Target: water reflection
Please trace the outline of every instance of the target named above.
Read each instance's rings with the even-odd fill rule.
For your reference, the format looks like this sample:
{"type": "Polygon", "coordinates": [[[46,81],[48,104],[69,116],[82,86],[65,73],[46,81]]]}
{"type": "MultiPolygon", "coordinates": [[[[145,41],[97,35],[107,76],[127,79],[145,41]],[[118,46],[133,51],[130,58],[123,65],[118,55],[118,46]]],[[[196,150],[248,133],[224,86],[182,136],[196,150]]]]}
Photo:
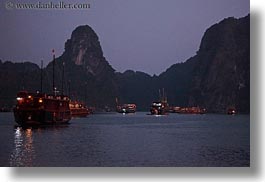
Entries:
{"type": "Polygon", "coordinates": [[[10,157],[10,166],[32,166],[32,161],[33,161],[35,157],[35,153],[33,143],[33,133],[31,128],[24,129],[20,127],[16,127],[18,128],[15,128],[14,137],[14,148],[12,153],[10,157]]]}
{"type": "Polygon", "coordinates": [[[58,136],[61,131],[61,129],[67,128],[69,126],[67,125],[61,125],[59,126],[50,126],[32,127],[26,127],[15,126],[14,131],[14,138],[13,149],[9,159],[9,162],[10,166],[17,167],[28,166],[26,167],[36,166],[36,140],[33,138],[38,139],[40,135],[41,136],[49,134],[49,136],[54,136],[53,141],[54,142],[58,136]]]}

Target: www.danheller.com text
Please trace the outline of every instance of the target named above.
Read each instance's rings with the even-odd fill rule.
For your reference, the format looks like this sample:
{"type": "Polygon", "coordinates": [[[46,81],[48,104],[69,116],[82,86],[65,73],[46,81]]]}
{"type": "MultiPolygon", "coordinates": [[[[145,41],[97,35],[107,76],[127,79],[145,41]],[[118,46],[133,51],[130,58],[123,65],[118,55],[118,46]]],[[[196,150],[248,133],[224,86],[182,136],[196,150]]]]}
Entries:
{"type": "Polygon", "coordinates": [[[75,10],[86,9],[90,9],[91,6],[90,3],[79,2],[67,3],[63,1],[57,2],[51,2],[53,1],[48,2],[44,2],[28,3],[18,2],[6,1],[5,6],[6,9],[9,10],[14,10],[12,9],[19,10],[52,10],[50,9],[58,10],[75,10]]]}

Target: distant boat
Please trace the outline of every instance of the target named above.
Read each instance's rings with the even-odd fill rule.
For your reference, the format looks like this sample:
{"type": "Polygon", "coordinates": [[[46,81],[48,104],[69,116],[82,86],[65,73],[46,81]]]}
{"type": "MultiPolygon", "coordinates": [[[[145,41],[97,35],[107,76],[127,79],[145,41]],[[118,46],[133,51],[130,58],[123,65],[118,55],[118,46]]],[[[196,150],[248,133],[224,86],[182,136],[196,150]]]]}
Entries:
{"type": "Polygon", "coordinates": [[[69,104],[71,115],[73,117],[84,117],[88,116],[91,113],[89,109],[86,107],[84,103],[77,101],[70,101],[69,104]]]}
{"type": "Polygon", "coordinates": [[[158,101],[159,102],[153,102],[150,109],[151,115],[165,115],[167,113],[166,104],[162,102],[158,101]]]}
{"type": "Polygon", "coordinates": [[[235,108],[233,107],[231,107],[227,109],[227,114],[230,115],[235,115],[237,113],[235,108]]]}
{"type": "Polygon", "coordinates": [[[168,108],[168,112],[171,113],[179,113],[181,108],[182,107],[174,106],[169,106],[168,108]]]}
{"type": "Polygon", "coordinates": [[[169,105],[167,101],[167,97],[166,97],[164,89],[163,88],[162,97],[159,89],[159,101],[156,101],[151,104],[151,108],[150,109],[151,115],[166,115],[168,112],[169,105]]]}
{"type": "Polygon", "coordinates": [[[112,111],[110,107],[109,106],[105,106],[104,109],[105,112],[111,112],[112,111]]]}
{"type": "Polygon", "coordinates": [[[197,107],[183,107],[179,108],[176,112],[176,113],[183,114],[205,114],[207,112],[205,108],[197,107]]]}
{"type": "Polygon", "coordinates": [[[125,104],[121,105],[117,105],[117,112],[120,113],[126,113],[124,114],[129,113],[135,113],[136,111],[136,104],[125,104]]]}
{"type": "Polygon", "coordinates": [[[119,113],[123,113],[125,114],[130,113],[134,113],[136,112],[136,108],[137,108],[136,104],[131,103],[123,104],[119,104],[118,98],[116,98],[116,111],[119,113]]]}

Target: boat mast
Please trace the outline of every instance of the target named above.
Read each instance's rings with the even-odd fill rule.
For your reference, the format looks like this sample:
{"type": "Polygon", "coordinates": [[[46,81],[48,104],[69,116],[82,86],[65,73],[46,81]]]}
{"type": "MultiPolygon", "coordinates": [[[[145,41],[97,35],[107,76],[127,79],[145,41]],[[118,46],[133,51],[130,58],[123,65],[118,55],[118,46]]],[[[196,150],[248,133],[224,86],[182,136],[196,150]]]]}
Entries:
{"type": "Polygon", "coordinates": [[[65,62],[63,62],[63,66],[62,75],[62,96],[64,93],[64,68],[65,62]]]}
{"type": "Polygon", "coordinates": [[[40,93],[44,92],[43,91],[43,60],[41,60],[41,86],[40,93]]]}
{"type": "Polygon", "coordinates": [[[165,99],[165,91],[163,87],[163,92],[162,101],[166,100],[165,99]]]}
{"type": "Polygon", "coordinates": [[[69,99],[71,97],[70,92],[70,82],[72,81],[68,80],[68,93],[69,99]]]}
{"type": "Polygon", "coordinates": [[[85,104],[87,104],[87,82],[85,82],[85,104]]]}
{"type": "Polygon", "coordinates": [[[53,67],[53,88],[52,89],[54,90],[52,90],[55,95],[55,72],[54,74],[55,70],[54,72],[55,64],[55,50],[54,49],[52,50],[53,56],[53,65],[52,63],[53,67]]]}
{"type": "Polygon", "coordinates": [[[118,99],[117,97],[115,98],[116,106],[120,105],[119,104],[118,99]]]}

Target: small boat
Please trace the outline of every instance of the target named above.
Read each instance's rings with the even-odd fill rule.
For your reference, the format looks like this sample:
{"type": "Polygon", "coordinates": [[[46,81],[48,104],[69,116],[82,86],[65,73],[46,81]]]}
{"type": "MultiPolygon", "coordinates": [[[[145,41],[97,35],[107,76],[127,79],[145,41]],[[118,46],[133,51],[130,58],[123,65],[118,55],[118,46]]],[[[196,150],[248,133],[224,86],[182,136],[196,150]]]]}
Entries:
{"type": "Polygon", "coordinates": [[[69,105],[69,97],[62,95],[49,95],[38,93],[30,93],[26,91],[20,91],[17,95],[17,103],[14,109],[14,113],[15,121],[20,125],[26,125],[61,124],[65,124],[69,122],[71,118],[71,115],[69,105]]]}
{"type": "Polygon", "coordinates": [[[118,98],[116,98],[116,111],[119,113],[127,114],[128,113],[134,113],[136,112],[136,108],[137,108],[136,104],[130,103],[124,104],[120,104],[118,100],[118,98]]]}
{"type": "Polygon", "coordinates": [[[205,108],[197,107],[182,107],[175,113],[184,114],[204,114],[206,113],[206,109],[205,108]]]}
{"type": "Polygon", "coordinates": [[[71,115],[73,117],[84,117],[88,116],[91,113],[89,109],[86,107],[84,103],[77,101],[70,101],[69,104],[71,115]]]}
{"type": "Polygon", "coordinates": [[[167,97],[166,97],[164,89],[163,90],[162,97],[159,89],[159,101],[156,101],[151,104],[151,108],[150,109],[151,115],[164,115],[168,114],[169,106],[169,105],[167,101],[167,97]]]}
{"type": "Polygon", "coordinates": [[[117,105],[117,112],[120,113],[126,113],[124,114],[131,113],[135,113],[136,111],[136,104],[125,104],[121,105],[117,105]]]}
{"type": "Polygon", "coordinates": [[[166,104],[162,102],[158,101],[159,102],[153,102],[150,109],[151,115],[163,115],[167,114],[166,104]]]}
{"type": "Polygon", "coordinates": [[[174,106],[169,106],[168,108],[168,112],[171,113],[179,113],[181,108],[182,107],[174,106]]]}
{"type": "Polygon", "coordinates": [[[231,107],[233,108],[228,108],[227,110],[227,114],[230,115],[235,115],[237,113],[235,108],[231,107]]]}

